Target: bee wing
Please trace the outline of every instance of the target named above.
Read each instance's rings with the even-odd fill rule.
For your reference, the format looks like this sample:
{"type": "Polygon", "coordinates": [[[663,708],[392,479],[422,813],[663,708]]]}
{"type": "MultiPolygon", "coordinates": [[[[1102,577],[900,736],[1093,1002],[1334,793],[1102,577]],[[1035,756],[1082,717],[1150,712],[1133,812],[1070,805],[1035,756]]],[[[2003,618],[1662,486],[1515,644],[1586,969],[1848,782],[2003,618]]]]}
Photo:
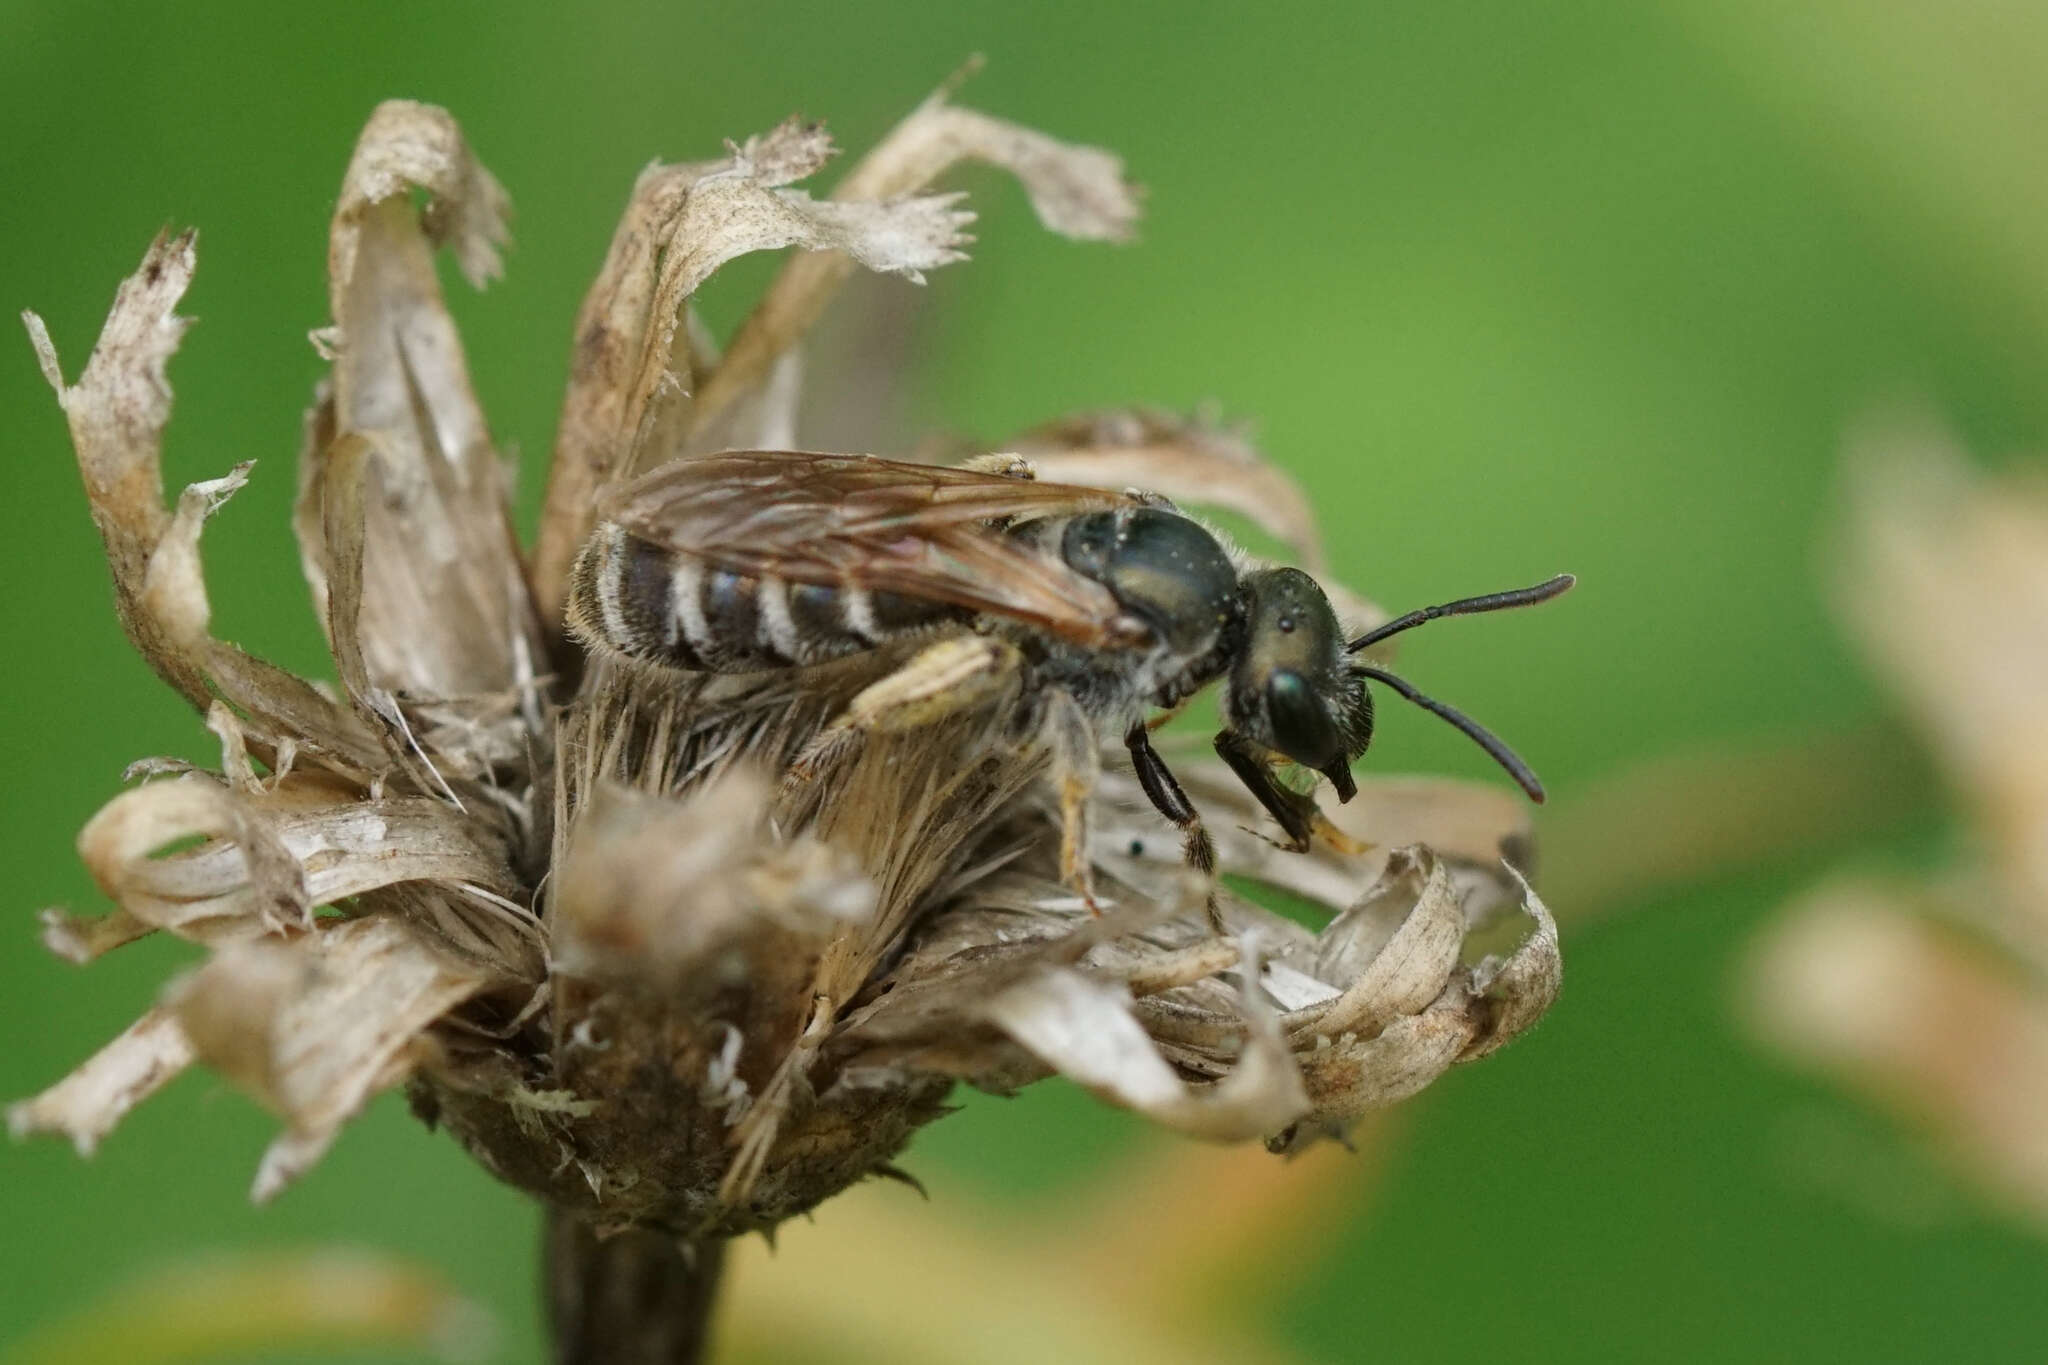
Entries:
{"type": "Polygon", "coordinates": [[[599,508],[603,516],[634,536],[733,572],[827,585],[848,584],[1010,617],[1087,647],[1101,648],[1131,643],[1143,634],[1104,587],[1053,558],[992,529],[989,523],[1135,505],[1129,495],[988,473],[860,456],[793,452],[736,451],[671,462],[613,491],[599,508]]]}

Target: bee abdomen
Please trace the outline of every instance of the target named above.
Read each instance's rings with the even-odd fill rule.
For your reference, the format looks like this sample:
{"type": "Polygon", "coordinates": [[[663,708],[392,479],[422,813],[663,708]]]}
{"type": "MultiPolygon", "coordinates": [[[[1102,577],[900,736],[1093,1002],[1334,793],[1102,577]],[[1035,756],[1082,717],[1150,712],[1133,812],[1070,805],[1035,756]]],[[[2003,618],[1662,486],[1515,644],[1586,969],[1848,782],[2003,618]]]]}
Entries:
{"type": "Polygon", "coordinates": [[[607,524],[593,535],[577,560],[568,603],[569,625],[580,638],[605,644],[625,654],[689,671],[742,672],[819,663],[867,650],[887,640],[964,615],[948,605],[856,586],[791,583],[773,575],[753,576],[720,569],[691,555],[655,545],[607,524]]]}

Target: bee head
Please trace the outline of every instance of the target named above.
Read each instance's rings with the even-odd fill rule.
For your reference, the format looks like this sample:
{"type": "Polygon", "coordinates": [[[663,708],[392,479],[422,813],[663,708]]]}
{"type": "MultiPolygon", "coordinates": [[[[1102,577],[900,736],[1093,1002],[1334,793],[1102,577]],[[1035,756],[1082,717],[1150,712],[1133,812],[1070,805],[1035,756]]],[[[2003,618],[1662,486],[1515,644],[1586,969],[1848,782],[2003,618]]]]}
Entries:
{"type": "Polygon", "coordinates": [[[1292,567],[1256,571],[1243,578],[1245,641],[1230,674],[1223,698],[1225,725],[1242,736],[1328,778],[1343,801],[1356,792],[1348,764],[1365,749],[1371,733],[1371,702],[1349,656],[1342,628],[1324,592],[1311,576],[1292,567]]]}

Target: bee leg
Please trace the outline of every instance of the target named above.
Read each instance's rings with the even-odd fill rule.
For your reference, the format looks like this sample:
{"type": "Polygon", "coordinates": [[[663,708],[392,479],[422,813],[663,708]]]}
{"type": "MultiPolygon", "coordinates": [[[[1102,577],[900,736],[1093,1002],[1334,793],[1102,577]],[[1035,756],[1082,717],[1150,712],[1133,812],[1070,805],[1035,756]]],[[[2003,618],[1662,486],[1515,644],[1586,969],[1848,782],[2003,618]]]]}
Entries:
{"type": "Polygon", "coordinates": [[[1013,644],[987,636],[965,634],[945,637],[930,644],[895,671],[869,685],[853,697],[843,712],[823,729],[796,757],[785,776],[785,785],[806,782],[834,755],[866,734],[903,732],[931,724],[983,704],[1006,689],[1016,679],[1023,658],[1013,644]]]}
{"type": "Polygon", "coordinates": [[[1192,701],[1194,694],[1190,694],[1145,721],[1145,728],[1149,731],[1157,731],[1180,716],[1192,701]]]}
{"type": "Polygon", "coordinates": [[[809,784],[837,755],[853,746],[861,736],[861,730],[841,723],[842,717],[820,731],[799,751],[786,768],[782,781],[785,794],[791,789],[809,784]]]}
{"type": "Polygon", "coordinates": [[[1215,749],[1240,780],[1280,825],[1288,840],[1278,845],[1292,852],[1305,853],[1311,848],[1314,836],[1320,832],[1343,852],[1363,851],[1361,847],[1329,822],[1311,796],[1293,791],[1280,784],[1259,749],[1233,732],[1225,731],[1215,736],[1215,749]]]}
{"type": "Polygon", "coordinates": [[[1185,860],[1212,882],[1207,896],[1206,907],[1211,926],[1220,935],[1225,929],[1213,886],[1216,869],[1215,846],[1198,812],[1152,745],[1148,728],[1142,722],[1131,727],[1125,738],[1140,785],[1156,809],[1183,831],[1185,860]]]}
{"type": "Polygon", "coordinates": [[[1095,728],[1070,693],[1055,688],[1045,695],[1042,727],[1050,755],[1053,781],[1059,800],[1061,823],[1060,869],[1062,881],[1082,897],[1092,915],[1101,915],[1093,890],[1091,867],[1087,855],[1087,804],[1099,778],[1099,748],[1095,728]]]}

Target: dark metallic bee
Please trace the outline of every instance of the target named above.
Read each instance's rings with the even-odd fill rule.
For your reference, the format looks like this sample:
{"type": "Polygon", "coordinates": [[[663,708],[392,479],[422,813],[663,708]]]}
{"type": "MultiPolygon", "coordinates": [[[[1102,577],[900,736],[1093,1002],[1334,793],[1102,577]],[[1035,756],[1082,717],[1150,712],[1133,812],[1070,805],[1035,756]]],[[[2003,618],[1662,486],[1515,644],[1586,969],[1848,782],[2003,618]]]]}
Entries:
{"type": "MultiPolygon", "coordinates": [[[[1349,766],[1368,748],[1374,726],[1367,680],[1382,682],[1471,736],[1538,802],[1544,793],[1532,770],[1480,724],[1356,656],[1368,646],[1434,618],[1534,604],[1569,589],[1573,577],[1411,612],[1349,642],[1322,588],[1300,569],[1244,566],[1210,531],[1153,496],[1036,481],[1023,461],[962,470],[855,456],[778,452],[734,452],[671,463],[613,492],[576,564],[569,605],[570,629],[587,644],[676,669],[742,672],[821,663],[924,632],[933,643],[855,699],[838,730],[903,730],[984,702],[1013,681],[1042,721],[1084,730],[1053,748],[1091,763],[1098,730],[1120,730],[1150,802],[1185,833],[1189,861],[1212,872],[1213,847],[1192,805],[1149,741],[1148,714],[1176,707],[1210,682],[1224,681],[1216,750],[1280,825],[1293,849],[1304,850],[1323,823],[1312,797],[1283,784],[1275,771],[1283,760],[1327,776],[1342,801],[1356,792],[1349,766]]],[[[1086,885],[1078,831],[1087,783],[1069,771],[1062,782],[1068,874],[1086,885]]]]}

